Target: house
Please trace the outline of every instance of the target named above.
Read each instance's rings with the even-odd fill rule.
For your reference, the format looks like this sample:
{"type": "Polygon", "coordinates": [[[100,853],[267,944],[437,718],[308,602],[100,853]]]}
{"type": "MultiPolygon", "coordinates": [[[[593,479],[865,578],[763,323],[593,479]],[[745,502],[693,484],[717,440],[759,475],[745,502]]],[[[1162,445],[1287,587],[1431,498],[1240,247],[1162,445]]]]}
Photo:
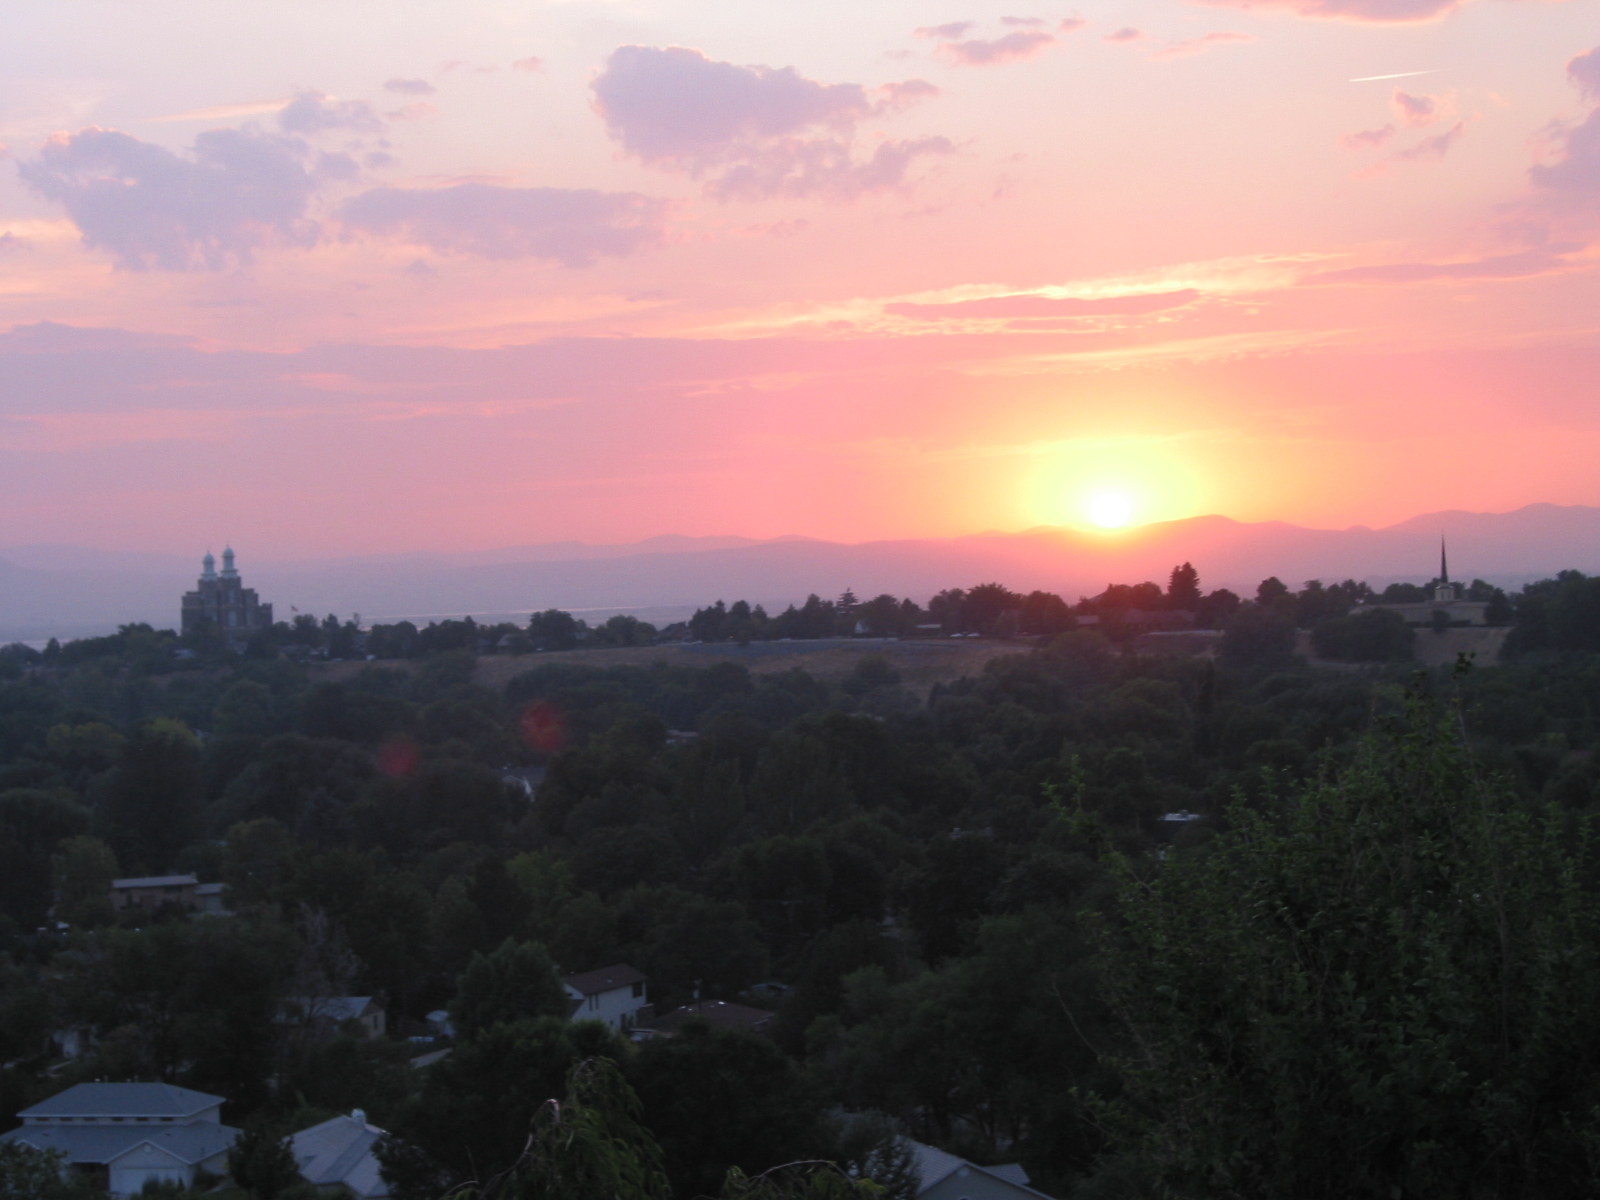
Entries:
{"type": "Polygon", "coordinates": [[[691,1020],[701,1020],[715,1029],[760,1033],[769,1033],[775,1014],[769,1010],[718,1000],[701,1000],[681,1007],[671,1012],[647,1021],[641,1017],[641,1021],[656,1036],[674,1036],[685,1023],[691,1020]]]}
{"type": "Polygon", "coordinates": [[[330,1038],[344,1030],[347,1022],[356,1021],[365,1037],[382,1037],[386,1031],[386,1012],[372,997],[331,996],[327,997],[289,997],[281,1003],[278,1019],[280,1023],[311,1026],[319,1038],[330,1038]]]}
{"type": "Polygon", "coordinates": [[[380,1164],[372,1148],[385,1131],[368,1123],[362,1110],[356,1109],[346,1116],[339,1116],[296,1133],[290,1139],[291,1152],[301,1176],[309,1183],[334,1195],[348,1194],[368,1200],[388,1197],[390,1192],[380,1173],[380,1164]]]}
{"type": "Polygon", "coordinates": [[[647,976],[626,964],[617,965],[563,977],[563,984],[572,1003],[570,1016],[574,1020],[600,1020],[623,1033],[637,1025],[638,1014],[647,1006],[646,992],[647,976]]]}
{"type": "Polygon", "coordinates": [[[1030,1187],[1028,1175],[1019,1163],[983,1167],[931,1146],[912,1141],[909,1145],[913,1152],[914,1166],[918,1179],[917,1200],[1054,1200],[1049,1196],[1030,1187]]]}
{"type": "Polygon", "coordinates": [[[84,1174],[115,1197],[137,1195],[148,1181],[171,1182],[191,1188],[199,1171],[222,1177],[227,1171],[227,1153],[240,1131],[220,1123],[221,1097],[160,1083],[88,1083],[77,1085],[17,1114],[22,1126],[1,1135],[0,1139],[64,1153],[67,1170],[84,1174]]]}
{"type": "Polygon", "coordinates": [[[194,910],[200,907],[197,891],[199,885],[197,876],[191,874],[116,879],[112,881],[110,898],[113,909],[119,911],[137,907],[154,910],[165,904],[174,904],[194,910]]]}

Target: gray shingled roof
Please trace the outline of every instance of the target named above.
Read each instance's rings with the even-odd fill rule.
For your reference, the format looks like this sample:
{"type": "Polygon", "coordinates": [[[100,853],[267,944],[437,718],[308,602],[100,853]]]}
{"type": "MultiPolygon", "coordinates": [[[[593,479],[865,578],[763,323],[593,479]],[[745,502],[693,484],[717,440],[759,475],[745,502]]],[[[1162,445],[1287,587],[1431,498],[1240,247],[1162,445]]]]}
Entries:
{"type": "Polygon", "coordinates": [[[961,1168],[966,1167],[971,1171],[998,1179],[1018,1189],[1021,1194],[1052,1200],[1044,1194],[1031,1187],[1026,1172],[1020,1164],[1006,1164],[984,1167],[934,1147],[906,1139],[913,1153],[915,1170],[918,1176],[918,1195],[924,1193],[961,1168]]]}
{"type": "Polygon", "coordinates": [[[18,1113],[21,1118],[105,1117],[113,1116],[185,1118],[193,1116],[224,1101],[222,1097],[163,1083],[81,1083],[18,1113]]]}
{"type": "Polygon", "coordinates": [[[340,1116],[294,1134],[291,1140],[292,1152],[301,1174],[308,1182],[319,1186],[344,1185],[360,1197],[387,1197],[388,1190],[381,1177],[378,1162],[371,1149],[384,1131],[352,1116],[340,1116]]]}
{"type": "Polygon", "coordinates": [[[190,874],[114,879],[111,886],[116,890],[170,886],[181,886],[198,884],[197,876],[190,874]]]}
{"type": "Polygon", "coordinates": [[[111,1162],[145,1142],[157,1147],[187,1164],[199,1163],[231,1147],[240,1131],[235,1128],[209,1122],[198,1122],[186,1125],[76,1126],[48,1125],[25,1126],[0,1135],[0,1140],[21,1142],[38,1148],[63,1151],[69,1163],[105,1164],[111,1162]]]}
{"type": "Polygon", "coordinates": [[[593,995],[647,981],[647,976],[625,963],[574,975],[563,977],[563,983],[586,996],[593,995]]]}

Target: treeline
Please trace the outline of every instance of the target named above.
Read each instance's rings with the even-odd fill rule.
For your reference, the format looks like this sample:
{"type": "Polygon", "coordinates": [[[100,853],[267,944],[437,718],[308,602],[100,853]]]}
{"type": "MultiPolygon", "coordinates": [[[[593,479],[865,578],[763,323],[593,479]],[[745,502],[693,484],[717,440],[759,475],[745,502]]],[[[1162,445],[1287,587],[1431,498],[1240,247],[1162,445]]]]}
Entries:
{"type": "MultiPolygon", "coordinates": [[[[1072,603],[1042,589],[1020,594],[996,582],[940,591],[924,605],[888,593],[863,601],[848,591],[831,601],[814,594],[774,616],[745,600],[700,607],[689,620],[661,628],[622,613],[594,626],[558,608],[533,613],[527,623],[480,623],[470,616],[417,625],[407,620],[364,628],[359,617],[298,615],[231,647],[216,629],[180,636],[143,625],[127,625],[113,636],[49,643],[42,652],[19,644],[0,648],[0,673],[32,665],[70,667],[109,657],[136,660],[147,674],[208,666],[241,656],[251,658],[407,660],[451,652],[516,655],[590,647],[624,647],[683,641],[709,643],[861,637],[900,638],[955,636],[1050,637],[1090,623],[1116,645],[1145,632],[1187,628],[1235,631],[1236,651],[1261,659],[1292,653],[1293,629],[1311,630],[1319,657],[1373,663],[1409,658],[1415,637],[1403,621],[1370,605],[1426,603],[1438,581],[1423,585],[1394,583],[1379,593],[1362,581],[1307,581],[1297,592],[1274,576],[1263,580],[1248,600],[1225,588],[1203,592],[1196,569],[1188,562],[1173,568],[1166,583],[1112,584],[1099,594],[1072,603]]],[[[1480,579],[1458,590],[1462,599],[1484,603],[1486,624],[1514,626],[1507,653],[1593,649],[1600,645],[1600,583],[1578,571],[1564,571],[1554,578],[1528,584],[1514,597],[1480,579]]]]}
{"type": "MultiPolygon", "coordinates": [[[[1258,1194],[1212,1172],[1266,1170],[1253,1149],[1233,1165],[1161,1158],[1204,1141],[1148,1122],[1191,1106],[1234,1122],[1213,1143],[1267,1147],[1275,1118],[1249,1074],[1257,1060],[1214,1061],[1200,1030],[1207,1010],[1272,1031],[1312,1090],[1328,1082],[1315,1021],[1290,1004],[1289,951],[1272,930],[1223,920],[1251,864],[1192,885],[1214,928],[1180,927],[1187,892],[1144,918],[1204,959],[1278,964],[1258,989],[1216,998],[1191,960],[1111,957],[1140,943],[1125,898],[1201,846],[1214,856],[1243,805],[1261,820],[1335,811],[1301,803],[1321,779],[1347,779],[1375,804],[1401,787],[1375,779],[1363,738],[1406,723],[1409,665],[1360,673],[1317,671],[1292,657],[1294,628],[1348,620],[1358,585],[1259,588],[1225,615],[1218,660],[1118,652],[1142,612],[1191,612],[1200,581],[1177,571],[1166,587],[1138,585],[1092,597],[1099,622],[1024,643],[974,677],[928,691],[908,687],[892,657],[866,654],[842,677],[752,672],[737,663],[600,667],[534,660],[505,686],[484,687],[469,644],[354,669],[340,682],[286,656],[174,660],[182,640],[141,627],[61,647],[50,670],[32,650],[0,656],[0,1118],[79,1079],[163,1079],[228,1096],[227,1118],[270,1137],[358,1106],[398,1137],[395,1173],[417,1197],[516,1162],[533,1115],[580,1060],[609,1057],[640,1100],[639,1126],[661,1145],[674,1196],[716,1191],[726,1170],[864,1153],[829,1114],[876,1112],[908,1134],[982,1162],[1022,1160],[1045,1192],[1104,1197],[1145,1170],[1195,1170],[1194,1194],[1258,1194]],[[549,961],[572,973],[625,961],[646,972],[663,1011],[700,996],[776,1008],[772,1037],[708,1031],[635,1048],[541,1008],[532,990],[489,986],[549,961]],[[110,879],[173,870],[225,884],[231,919],[108,909],[110,879]],[[314,1038],[273,1018],[286,997],[342,993],[379,997],[396,1036],[314,1038]],[[405,1036],[432,1036],[425,1015],[483,993],[511,999],[463,1022],[451,1057],[419,1073],[405,1036]],[[1174,1065],[1167,1076],[1130,1075],[1130,1028],[1174,1065]],[[63,1063],[51,1033],[84,1030],[87,1054],[63,1063]],[[1169,1018],[1129,996],[1175,994],[1169,1018]],[[1185,1092],[1197,1076],[1235,1091],[1185,1092]]],[[[1520,658],[1426,686],[1459,697],[1476,776],[1497,781],[1482,813],[1558,813],[1556,844],[1600,809],[1600,655],[1586,653],[1600,582],[1570,572],[1515,597],[1520,658]]],[[[1473,1136],[1536,1127],[1582,1097],[1566,1076],[1536,1074],[1534,1049],[1587,1044],[1534,996],[1494,1028],[1533,1048],[1462,1076],[1507,1088],[1471,1112],[1434,1090],[1429,1131],[1466,1163],[1473,1136]]],[[[1327,861],[1303,867],[1288,847],[1275,879],[1324,891],[1263,896],[1248,914],[1319,912],[1345,895],[1327,861]]],[[[1461,1015],[1463,1046],[1483,1032],[1478,1005],[1505,994],[1466,974],[1430,982],[1429,1013],[1461,1015]]],[[[954,622],[1021,610],[1003,588],[959,592],[954,622]]],[[[1265,1176],[1300,1194],[1282,1170],[1318,1145],[1310,1114],[1265,1176]]],[[[1413,1059],[1387,1113],[1407,1111],[1438,1064],[1413,1059]]],[[[1370,862],[1391,835],[1382,825],[1352,829],[1351,861],[1370,862]]],[[[1573,962],[1594,943],[1572,933],[1549,962],[1573,962]]],[[[1374,1131],[1340,1112],[1358,1159],[1374,1131]]],[[[1338,928],[1398,930],[1362,908],[1338,928]]],[[[1429,920],[1453,914],[1470,892],[1444,891],[1429,920]]],[[[1394,971],[1423,961],[1419,943],[1394,950],[1394,971]]],[[[1453,797],[1464,784],[1448,773],[1425,787],[1453,797]]],[[[1359,938],[1328,961],[1358,969],[1359,938]]],[[[1554,879],[1550,860],[1504,861],[1554,879]]],[[[1397,1007],[1411,993],[1361,984],[1397,1007]]],[[[1377,1089],[1390,1049],[1370,1055],[1377,1089]]]]}

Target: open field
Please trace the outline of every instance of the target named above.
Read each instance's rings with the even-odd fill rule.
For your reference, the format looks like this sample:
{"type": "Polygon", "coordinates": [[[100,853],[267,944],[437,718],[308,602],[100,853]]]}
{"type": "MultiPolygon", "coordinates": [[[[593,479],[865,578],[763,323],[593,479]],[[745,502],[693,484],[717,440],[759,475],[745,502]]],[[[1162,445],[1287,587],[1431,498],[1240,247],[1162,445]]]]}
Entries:
{"type": "MultiPolygon", "coordinates": [[[[936,683],[946,683],[981,672],[992,659],[1032,651],[1031,639],[960,639],[900,641],[869,639],[825,639],[813,641],[758,642],[742,647],[735,644],[676,644],[639,647],[582,649],[515,656],[480,656],[474,678],[477,683],[492,688],[502,687],[514,676],[541,664],[558,662],[597,667],[642,666],[659,663],[702,668],[723,660],[737,662],[758,674],[786,671],[798,667],[822,679],[839,679],[850,673],[862,657],[879,654],[889,659],[906,686],[923,694],[936,683]]],[[[346,679],[368,664],[359,661],[312,665],[312,677],[331,680],[346,679]]],[[[379,665],[409,669],[410,663],[396,659],[379,665]]]]}

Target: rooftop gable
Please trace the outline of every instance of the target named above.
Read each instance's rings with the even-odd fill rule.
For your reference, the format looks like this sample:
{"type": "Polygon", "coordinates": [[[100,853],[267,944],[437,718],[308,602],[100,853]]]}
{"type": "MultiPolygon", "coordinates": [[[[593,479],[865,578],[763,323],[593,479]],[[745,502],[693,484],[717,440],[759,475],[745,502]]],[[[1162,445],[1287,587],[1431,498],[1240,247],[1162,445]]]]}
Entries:
{"type": "Polygon", "coordinates": [[[81,1083],[18,1113],[20,1118],[44,1120],[119,1116],[180,1118],[193,1117],[224,1102],[224,1098],[164,1083],[81,1083]]]}
{"type": "Polygon", "coordinates": [[[649,979],[646,975],[626,964],[618,964],[583,973],[562,977],[565,986],[583,996],[594,995],[638,984],[646,983],[649,979]]]}

